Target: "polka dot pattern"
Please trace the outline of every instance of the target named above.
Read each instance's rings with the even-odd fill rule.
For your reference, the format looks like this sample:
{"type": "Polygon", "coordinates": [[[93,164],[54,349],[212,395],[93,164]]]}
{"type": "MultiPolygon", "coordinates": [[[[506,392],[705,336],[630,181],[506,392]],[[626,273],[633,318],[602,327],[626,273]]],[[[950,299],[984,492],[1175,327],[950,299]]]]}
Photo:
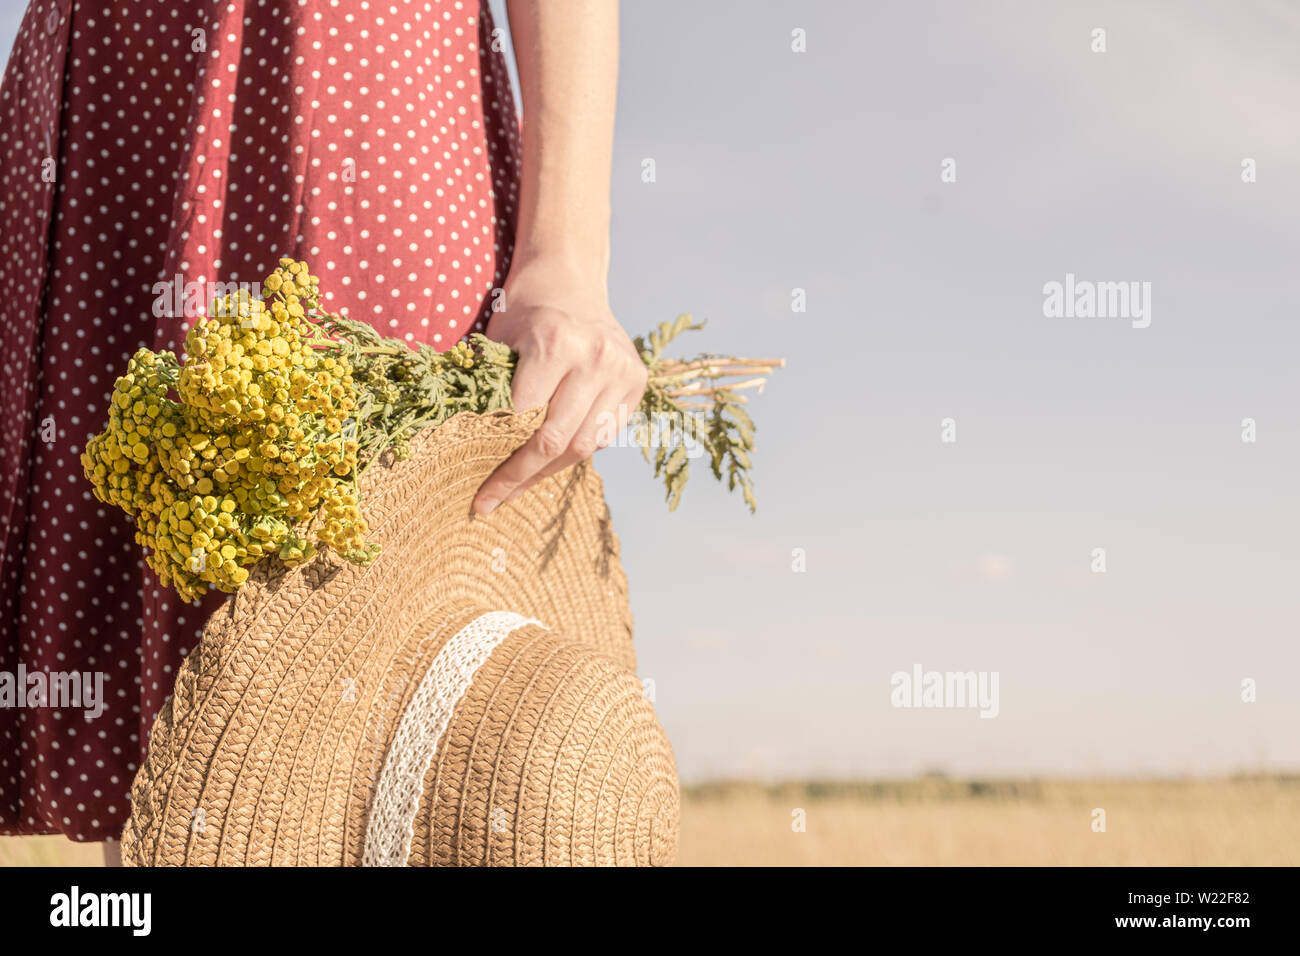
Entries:
{"type": "Polygon", "coordinates": [[[86,438],[102,426],[113,382],[138,346],[177,349],[194,314],[173,308],[175,283],[257,282],[282,254],[307,259],[323,278],[329,307],[370,322],[384,333],[445,348],[486,324],[492,289],[502,286],[511,253],[518,189],[519,143],[513,93],[485,2],[450,0],[34,0],[24,17],[0,90],[0,271],[0,362],[6,387],[0,429],[0,670],[102,672],[107,709],[96,719],[52,707],[0,709],[0,834],[60,832],[82,842],[117,838],[128,813],[127,794],[151,726],[206,618],[225,596],[190,606],[156,583],[120,513],[93,500],[78,457],[86,438]]]}

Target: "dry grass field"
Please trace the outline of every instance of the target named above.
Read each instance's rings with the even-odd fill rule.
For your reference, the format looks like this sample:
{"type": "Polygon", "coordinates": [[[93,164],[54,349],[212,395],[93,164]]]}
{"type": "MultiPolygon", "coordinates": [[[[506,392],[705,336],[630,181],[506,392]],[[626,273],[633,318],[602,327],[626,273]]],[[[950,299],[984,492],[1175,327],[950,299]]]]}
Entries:
{"type": "Polygon", "coordinates": [[[737,785],[692,788],[684,801],[679,862],[686,865],[900,865],[904,866],[1021,865],[1127,866],[1132,865],[1300,865],[1300,777],[1253,777],[1210,781],[1017,781],[981,782],[932,779],[898,783],[807,784],[773,788],[737,785]],[[806,832],[792,830],[795,809],[806,811],[806,832]],[[1105,810],[1105,832],[1093,832],[1094,809],[1105,810]]]}
{"type": "MultiPolygon", "coordinates": [[[[1300,777],[1244,777],[1209,781],[963,781],[935,778],[904,782],[810,783],[770,787],[741,783],[690,787],[684,792],[680,864],[713,866],[736,865],[1300,865],[1300,777]],[[1105,810],[1105,832],[1093,832],[1093,810],[1105,810]],[[794,810],[804,810],[805,832],[793,831],[794,810]]],[[[101,863],[99,847],[71,843],[59,837],[0,838],[0,866],[101,863]]]]}

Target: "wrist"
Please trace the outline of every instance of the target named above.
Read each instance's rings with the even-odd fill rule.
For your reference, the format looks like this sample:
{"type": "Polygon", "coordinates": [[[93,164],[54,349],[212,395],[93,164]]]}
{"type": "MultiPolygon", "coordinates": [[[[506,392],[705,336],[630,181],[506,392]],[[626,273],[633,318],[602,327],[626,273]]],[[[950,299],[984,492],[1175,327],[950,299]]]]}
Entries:
{"type": "Polygon", "coordinates": [[[607,286],[609,259],[609,242],[582,242],[567,238],[554,238],[540,239],[534,236],[521,243],[516,240],[506,285],[531,284],[537,280],[551,286],[560,285],[604,292],[607,286]]]}

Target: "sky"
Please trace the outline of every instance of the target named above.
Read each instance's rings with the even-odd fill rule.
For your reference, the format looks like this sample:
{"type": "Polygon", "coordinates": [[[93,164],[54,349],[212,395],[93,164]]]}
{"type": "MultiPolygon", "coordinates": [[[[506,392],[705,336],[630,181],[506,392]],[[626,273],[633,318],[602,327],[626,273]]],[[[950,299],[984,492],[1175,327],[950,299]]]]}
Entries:
{"type": "MultiPolygon", "coordinates": [[[[613,447],[598,456],[631,585],[638,655],[685,781],[731,778],[1185,774],[1300,769],[1300,568],[1296,477],[1300,472],[1300,393],[1294,280],[1300,217],[1300,7],[1282,2],[770,2],[624,1],[613,183],[612,306],[633,335],[687,310],[709,323],[680,349],[787,358],[787,365],[750,404],[758,429],[756,515],[698,467],[673,515],[636,449],[613,447]],[[892,675],[922,670],[997,674],[998,715],[984,720],[976,709],[896,707],[892,675]],[[1045,315],[1044,286],[1076,281],[1149,283],[1149,321],[1045,315]],[[644,160],[654,159],[655,182],[642,181],[644,160]],[[1255,441],[1243,441],[1243,419],[1254,420],[1255,441]]],[[[24,4],[0,0],[0,40],[7,50],[24,4]]]]}

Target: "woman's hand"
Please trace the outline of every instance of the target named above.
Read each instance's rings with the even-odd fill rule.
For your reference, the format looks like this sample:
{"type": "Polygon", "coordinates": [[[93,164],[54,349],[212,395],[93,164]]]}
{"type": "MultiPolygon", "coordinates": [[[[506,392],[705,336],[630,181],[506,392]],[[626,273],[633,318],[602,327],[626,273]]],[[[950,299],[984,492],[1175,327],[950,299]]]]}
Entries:
{"type": "Polygon", "coordinates": [[[488,515],[498,504],[524,492],[532,484],[590,456],[620,433],[643,396],[648,374],[630,339],[610,311],[603,283],[571,278],[563,267],[542,260],[525,264],[516,262],[504,290],[504,310],[493,315],[486,332],[490,338],[507,343],[520,355],[511,390],[514,406],[518,412],[549,403],[544,424],[483,483],[474,501],[475,512],[488,515]]]}
{"type": "Polygon", "coordinates": [[[618,7],[612,0],[507,0],[522,99],[521,162],[518,220],[511,265],[504,289],[504,311],[495,313],[486,330],[490,338],[510,344],[520,355],[513,381],[513,405],[520,411],[550,403],[545,420],[537,432],[484,482],[475,499],[474,510],[483,515],[539,480],[584,459],[616,436],[643,396],[647,378],[645,366],[608,306],[606,279],[609,263],[609,206],[618,46],[618,7]]]}

